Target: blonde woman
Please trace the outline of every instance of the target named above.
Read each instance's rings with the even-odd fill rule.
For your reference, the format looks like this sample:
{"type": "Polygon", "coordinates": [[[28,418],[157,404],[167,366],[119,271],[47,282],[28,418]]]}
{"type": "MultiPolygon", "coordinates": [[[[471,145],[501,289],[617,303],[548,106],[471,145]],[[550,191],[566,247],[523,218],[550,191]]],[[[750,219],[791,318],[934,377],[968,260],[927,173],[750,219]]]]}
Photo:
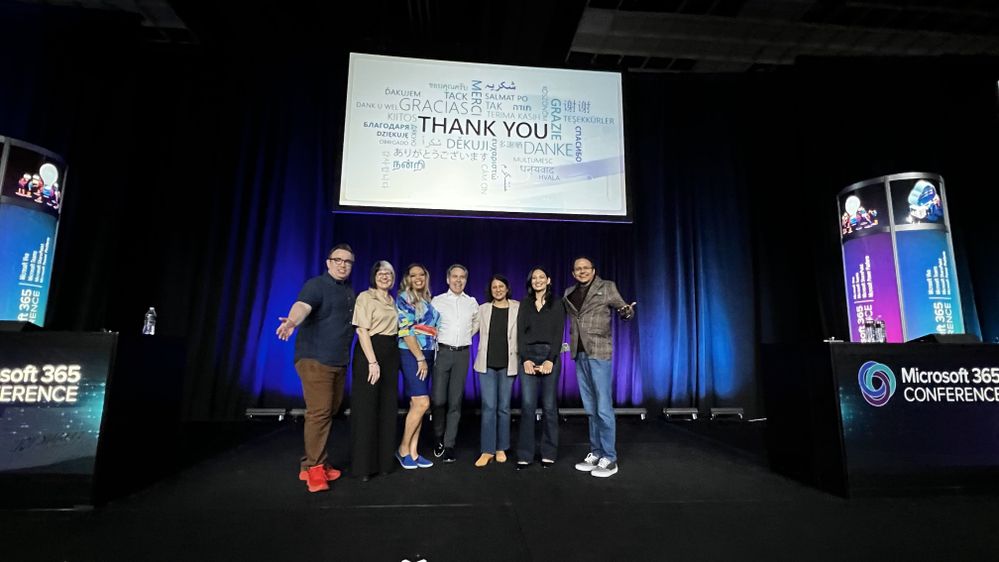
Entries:
{"type": "Polygon", "coordinates": [[[400,350],[405,395],[411,400],[405,423],[403,435],[395,457],[404,469],[429,468],[434,464],[418,453],[418,441],[424,416],[430,405],[428,376],[433,366],[440,315],[430,302],[432,296],[427,268],[421,264],[415,263],[410,265],[402,279],[396,302],[398,321],[398,346],[400,350]]]}

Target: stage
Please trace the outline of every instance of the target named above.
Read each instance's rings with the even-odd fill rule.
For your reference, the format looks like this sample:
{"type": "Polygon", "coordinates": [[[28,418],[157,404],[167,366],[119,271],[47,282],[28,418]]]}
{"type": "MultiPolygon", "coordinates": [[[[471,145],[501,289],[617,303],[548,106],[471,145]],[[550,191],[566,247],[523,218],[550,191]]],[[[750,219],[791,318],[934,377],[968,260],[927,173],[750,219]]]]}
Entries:
{"type": "MultiPolygon", "coordinates": [[[[619,419],[620,473],[609,479],[596,479],[572,468],[587,451],[585,418],[571,416],[562,425],[559,463],[547,471],[536,465],[518,473],[510,462],[476,470],[478,418],[467,414],[458,440],[458,463],[395,473],[366,482],[344,476],[328,492],[310,494],[296,476],[302,428],[296,421],[247,421],[237,431],[252,437],[138,493],[88,511],[2,511],[0,517],[7,541],[5,560],[418,560],[421,555],[429,562],[480,560],[737,560],[989,558],[999,551],[999,539],[992,530],[999,513],[994,496],[945,493],[921,497],[844,500],[776,475],[767,467],[763,424],[740,422],[667,422],[657,419],[619,419]]],[[[348,422],[341,417],[335,424],[331,454],[334,464],[342,465],[347,458],[348,422]]],[[[211,428],[198,427],[200,442],[210,441],[211,428]]],[[[159,463],[155,447],[148,452],[148,463],[159,463]]]]}

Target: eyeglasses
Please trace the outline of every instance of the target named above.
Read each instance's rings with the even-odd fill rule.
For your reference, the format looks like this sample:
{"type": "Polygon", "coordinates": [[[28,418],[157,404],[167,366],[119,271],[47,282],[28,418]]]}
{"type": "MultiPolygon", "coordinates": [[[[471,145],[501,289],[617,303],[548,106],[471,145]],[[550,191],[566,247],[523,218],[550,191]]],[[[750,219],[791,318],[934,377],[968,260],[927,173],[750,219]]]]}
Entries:
{"type": "Polygon", "coordinates": [[[337,265],[342,265],[351,266],[354,264],[354,260],[352,260],[336,257],[332,257],[327,259],[337,265]]]}
{"type": "Polygon", "coordinates": [[[390,271],[378,271],[376,274],[377,277],[384,277],[386,276],[391,277],[394,273],[390,271]]]}
{"type": "Polygon", "coordinates": [[[589,271],[593,269],[593,267],[586,266],[582,266],[580,267],[576,267],[572,270],[575,272],[582,272],[589,271]]]}

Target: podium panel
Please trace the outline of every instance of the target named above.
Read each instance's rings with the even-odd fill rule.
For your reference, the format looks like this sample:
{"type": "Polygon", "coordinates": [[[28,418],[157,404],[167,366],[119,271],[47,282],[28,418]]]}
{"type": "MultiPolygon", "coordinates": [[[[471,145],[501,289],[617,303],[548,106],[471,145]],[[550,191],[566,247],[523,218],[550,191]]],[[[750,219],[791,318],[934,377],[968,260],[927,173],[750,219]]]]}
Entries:
{"type": "Polygon", "coordinates": [[[182,339],[132,334],[40,331],[22,332],[0,331],[0,448],[0,506],[40,508],[98,504],[149,485],[176,468],[180,434],[180,408],[186,348],[182,339]],[[146,462],[149,450],[155,451],[155,462],[146,462]],[[141,470],[134,470],[138,461],[144,463],[141,470]]]}
{"type": "Polygon", "coordinates": [[[771,461],[777,471],[837,493],[856,495],[962,487],[999,488],[999,345],[962,343],[852,344],[836,343],[807,346],[763,346],[762,355],[771,461]]]}

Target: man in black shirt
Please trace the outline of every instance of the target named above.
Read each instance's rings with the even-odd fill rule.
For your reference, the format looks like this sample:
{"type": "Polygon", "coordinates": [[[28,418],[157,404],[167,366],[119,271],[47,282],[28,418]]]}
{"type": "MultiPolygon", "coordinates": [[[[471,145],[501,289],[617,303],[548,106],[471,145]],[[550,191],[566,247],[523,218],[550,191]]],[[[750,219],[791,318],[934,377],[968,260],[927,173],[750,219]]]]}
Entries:
{"type": "Polygon", "coordinates": [[[332,416],[339,408],[343,398],[346,369],[349,362],[349,350],[353,337],[352,319],[355,295],[348,281],[354,262],[354,253],[348,244],[339,244],[330,251],[326,260],[327,272],[306,282],[287,316],[279,318],[281,323],[276,332],[280,340],[289,340],[296,327],[301,327],[295,343],[294,365],[302,383],[306,409],[304,428],[305,453],[301,460],[299,479],[306,481],[310,493],[329,489],[328,482],[340,477],[340,471],[326,465],[327,455],[326,445],[332,422],[332,416]]]}

